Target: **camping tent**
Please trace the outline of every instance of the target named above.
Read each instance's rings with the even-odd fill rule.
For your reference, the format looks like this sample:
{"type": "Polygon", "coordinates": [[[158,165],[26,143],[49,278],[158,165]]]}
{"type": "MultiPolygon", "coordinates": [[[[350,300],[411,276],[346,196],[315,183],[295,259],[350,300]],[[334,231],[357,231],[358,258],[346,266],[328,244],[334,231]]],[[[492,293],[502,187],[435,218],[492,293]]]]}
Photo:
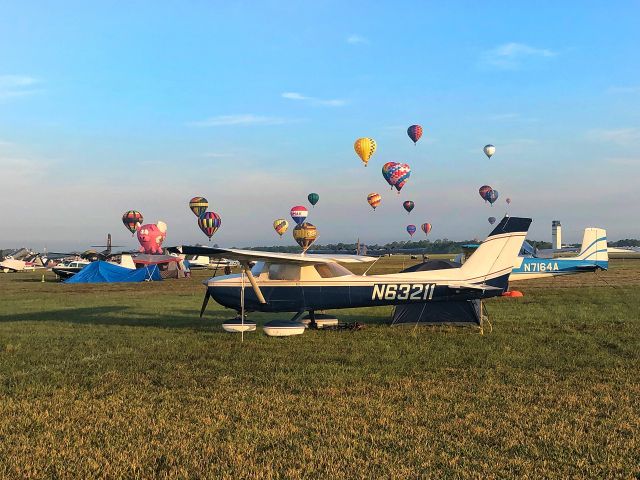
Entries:
{"type": "MultiPolygon", "coordinates": [[[[458,301],[414,303],[396,306],[392,316],[391,325],[408,324],[437,325],[469,325],[482,326],[482,305],[481,300],[468,300],[466,301],[458,301]]],[[[430,260],[408,268],[402,272],[424,271],[451,268],[459,268],[461,264],[444,260],[430,260]]]]}
{"type": "Polygon", "coordinates": [[[186,266],[182,258],[173,255],[151,254],[137,254],[131,257],[136,269],[145,268],[150,268],[154,265],[159,270],[163,279],[170,278],[183,278],[188,276],[190,272],[187,265],[186,266]]]}
{"type": "Polygon", "coordinates": [[[158,267],[154,265],[137,269],[130,269],[102,261],[96,261],[91,263],[63,283],[103,283],[126,282],[138,282],[154,280],[162,280],[158,267]]]}

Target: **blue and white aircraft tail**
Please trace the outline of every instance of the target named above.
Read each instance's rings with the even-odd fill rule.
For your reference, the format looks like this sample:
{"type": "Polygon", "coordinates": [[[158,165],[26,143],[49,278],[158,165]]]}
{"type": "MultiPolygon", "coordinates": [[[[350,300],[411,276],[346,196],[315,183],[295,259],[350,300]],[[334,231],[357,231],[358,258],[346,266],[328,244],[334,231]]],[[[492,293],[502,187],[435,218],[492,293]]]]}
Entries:
{"type": "Polygon", "coordinates": [[[579,254],[573,257],[548,258],[528,257],[519,257],[510,276],[509,281],[517,281],[530,279],[597,271],[608,269],[608,255],[606,230],[599,228],[585,228],[582,244],[579,254]]]}

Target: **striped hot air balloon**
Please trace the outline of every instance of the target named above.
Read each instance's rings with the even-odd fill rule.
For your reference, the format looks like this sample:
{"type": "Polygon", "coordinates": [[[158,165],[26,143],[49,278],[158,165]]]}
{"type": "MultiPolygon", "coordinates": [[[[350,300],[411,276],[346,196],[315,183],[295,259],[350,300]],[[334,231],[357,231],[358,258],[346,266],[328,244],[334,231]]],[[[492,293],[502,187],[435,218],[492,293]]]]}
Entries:
{"type": "Polygon", "coordinates": [[[371,207],[375,210],[377,206],[381,203],[381,196],[377,193],[371,193],[367,196],[367,200],[371,207]]]}
{"type": "Polygon", "coordinates": [[[209,205],[207,199],[201,196],[197,196],[192,198],[189,203],[189,207],[196,216],[199,217],[204,213],[205,213],[209,205]]]}
{"type": "Polygon", "coordinates": [[[304,222],[296,226],[293,231],[293,236],[297,243],[302,247],[305,252],[314,242],[317,238],[318,234],[316,227],[310,223],[304,222]]]}
{"type": "Polygon", "coordinates": [[[298,205],[291,208],[290,213],[290,214],[292,218],[296,223],[298,225],[302,224],[304,222],[308,215],[308,210],[303,206],[298,205]]]}
{"type": "Polygon", "coordinates": [[[203,233],[211,240],[211,238],[219,228],[221,225],[221,217],[217,213],[213,212],[204,212],[198,219],[198,224],[203,233]]]}
{"type": "Polygon", "coordinates": [[[423,231],[427,237],[432,228],[431,224],[429,223],[425,223],[421,225],[422,232],[423,231]]]}
{"type": "Polygon", "coordinates": [[[415,124],[417,125],[412,125],[407,129],[407,133],[410,138],[414,143],[414,146],[417,142],[421,137],[423,133],[423,129],[422,126],[415,124]]]}
{"type": "Polygon", "coordinates": [[[134,235],[137,229],[143,222],[143,215],[139,212],[135,210],[130,210],[125,212],[122,217],[122,221],[125,227],[134,235]]]}

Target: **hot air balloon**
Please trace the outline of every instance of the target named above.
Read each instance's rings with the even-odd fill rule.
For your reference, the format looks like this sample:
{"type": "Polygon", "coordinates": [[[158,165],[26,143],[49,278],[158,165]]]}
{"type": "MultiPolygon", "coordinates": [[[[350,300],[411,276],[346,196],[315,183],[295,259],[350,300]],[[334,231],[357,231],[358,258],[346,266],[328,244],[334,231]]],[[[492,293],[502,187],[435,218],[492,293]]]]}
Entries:
{"type": "Polygon", "coordinates": [[[404,209],[409,213],[413,210],[415,205],[413,201],[404,201],[403,204],[404,209]]]}
{"type": "Polygon", "coordinates": [[[208,237],[210,242],[212,237],[221,225],[221,217],[217,213],[213,212],[204,212],[198,219],[198,224],[203,233],[208,237]]]}
{"type": "Polygon", "coordinates": [[[278,219],[274,221],[273,226],[276,232],[281,236],[286,232],[289,226],[289,223],[284,219],[278,219]]]}
{"type": "Polygon", "coordinates": [[[207,210],[208,206],[208,202],[206,198],[198,196],[191,199],[189,203],[189,207],[196,216],[199,217],[207,210]]]}
{"type": "Polygon", "coordinates": [[[493,145],[489,144],[486,144],[483,149],[486,156],[490,159],[494,154],[496,150],[496,149],[493,145]]]}
{"type": "Polygon", "coordinates": [[[375,210],[377,206],[381,203],[381,196],[377,193],[371,193],[367,196],[367,200],[371,207],[375,210]]]}
{"type": "Polygon", "coordinates": [[[397,164],[397,162],[388,162],[383,165],[382,170],[382,174],[385,179],[387,182],[391,187],[392,190],[393,188],[393,184],[391,180],[391,176],[392,170],[397,164]]]}
{"type": "Polygon", "coordinates": [[[488,218],[488,222],[492,225],[496,222],[496,218],[492,216],[488,218]]]}
{"type": "Polygon", "coordinates": [[[295,206],[291,208],[290,214],[292,218],[296,223],[298,225],[302,224],[304,222],[308,215],[308,210],[303,206],[295,206]]]}
{"type": "Polygon", "coordinates": [[[318,234],[315,226],[307,222],[303,222],[295,227],[293,231],[293,236],[297,243],[303,248],[303,252],[307,252],[306,251],[316,239],[318,234]]]}
{"type": "Polygon", "coordinates": [[[429,234],[432,228],[431,224],[429,223],[425,223],[421,225],[421,227],[422,231],[427,235],[429,234]]]}
{"type": "Polygon", "coordinates": [[[419,125],[411,125],[407,130],[408,135],[414,143],[414,146],[417,142],[421,137],[423,133],[423,128],[419,125]]]}
{"type": "Polygon", "coordinates": [[[310,193],[307,198],[308,198],[309,203],[313,206],[315,206],[319,200],[319,195],[316,193],[310,193]]]}
{"type": "Polygon", "coordinates": [[[410,236],[412,237],[416,231],[417,229],[415,225],[411,224],[409,225],[407,225],[406,229],[410,236]]]}
{"type": "Polygon", "coordinates": [[[392,168],[390,180],[392,183],[393,187],[395,187],[399,195],[401,190],[408,180],[411,174],[411,167],[407,164],[397,164],[397,168],[392,168]]]}
{"type": "Polygon", "coordinates": [[[360,138],[355,141],[354,146],[355,151],[361,159],[366,167],[370,158],[376,150],[376,144],[375,139],[363,137],[365,138],[360,138]]]}
{"type": "Polygon", "coordinates": [[[511,199],[508,197],[509,198],[505,198],[507,199],[505,200],[507,204],[510,204],[511,203],[511,199]]]}
{"type": "Polygon", "coordinates": [[[492,189],[486,193],[485,196],[485,200],[489,202],[492,206],[498,198],[499,194],[500,193],[496,190],[492,189]]]}
{"type": "Polygon", "coordinates": [[[480,196],[485,200],[486,203],[486,193],[493,189],[491,187],[487,185],[483,185],[483,186],[479,188],[479,192],[480,196]]]}
{"type": "Polygon", "coordinates": [[[130,211],[125,212],[122,217],[122,221],[126,228],[134,235],[137,229],[143,222],[143,217],[141,213],[137,211],[133,210],[128,210],[130,211]]]}
{"type": "Polygon", "coordinates": [[[159,220],[156,224],[147,224],[139,226],[137,230],[137,237],[141,246],[139,251],[148,254],[163,254],[162,244],[166,237],[167,231],[167,224],[159,220]]]}

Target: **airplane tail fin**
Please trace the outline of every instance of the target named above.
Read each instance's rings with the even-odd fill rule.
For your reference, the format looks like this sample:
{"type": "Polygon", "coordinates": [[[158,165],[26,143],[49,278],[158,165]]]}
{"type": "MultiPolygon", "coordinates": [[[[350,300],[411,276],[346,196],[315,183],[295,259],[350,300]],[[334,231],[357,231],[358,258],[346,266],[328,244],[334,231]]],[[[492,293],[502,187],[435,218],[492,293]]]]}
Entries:
{"type": "Polygon", "coordinates": [[[521,248],[532,220],[528,218],[514,217],[504,217],[477,249],[461,267],[460,273],[470,282],[482,282],[489,285],[505,289],[508,285],[508,278],[521,248]]]}
{"type": "Polygon", "coordinates": [[[593,261],[596,265],[606,269],[608,265],[608,252],[606,230],[599,228],[585,228],[580,252],[576,259],[583,260],[593,261]]]}

